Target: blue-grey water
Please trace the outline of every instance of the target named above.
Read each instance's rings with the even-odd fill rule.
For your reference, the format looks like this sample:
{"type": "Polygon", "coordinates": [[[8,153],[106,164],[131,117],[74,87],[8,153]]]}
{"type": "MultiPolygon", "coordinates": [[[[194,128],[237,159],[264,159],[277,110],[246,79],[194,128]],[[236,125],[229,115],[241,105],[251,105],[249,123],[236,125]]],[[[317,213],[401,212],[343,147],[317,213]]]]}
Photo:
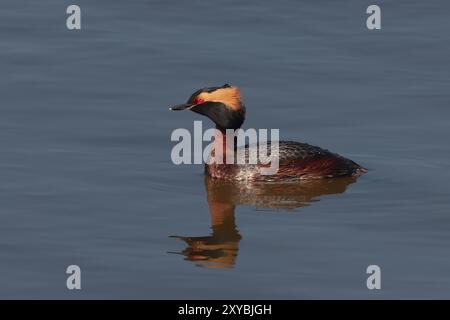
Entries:
{"type": "MultiPolygon", "coordinates": [[[[82,30],[66,30],[66,7],[73,2],[57,0],[33,1],[2,0],[0,16],[0,298],[450,298],[450,205],[449,194],[450,162],[450,6],[448,1],[378,1],[382,10],[382,30],[369,31],[366,27],[366,9],[373,1],[227,1],[161,1],[76,0],[82,11],[82,30]],[[192,112],[168,112],[168,106],[184,102],[195,89],[226,83],[241,86],[247,109],[245,128],[279,128],[281,138],[307,142],[343,154],[371,170],[352,184],[306,190],[243,190],[204,179],[202,165],[175,166],[170,160],[172,130],[179,128],[193,129],[193,121],[203,119],[192,112]],[[82,290],[69,291],[66,287],[66,266],[78,264],[82,271],[82,290]],[[366,286],[366,267],[373,264],[381,266],[381,290],[369,291],[366,286]]],[[[204,118],[204,128],[212,125],[204,118]]]]}

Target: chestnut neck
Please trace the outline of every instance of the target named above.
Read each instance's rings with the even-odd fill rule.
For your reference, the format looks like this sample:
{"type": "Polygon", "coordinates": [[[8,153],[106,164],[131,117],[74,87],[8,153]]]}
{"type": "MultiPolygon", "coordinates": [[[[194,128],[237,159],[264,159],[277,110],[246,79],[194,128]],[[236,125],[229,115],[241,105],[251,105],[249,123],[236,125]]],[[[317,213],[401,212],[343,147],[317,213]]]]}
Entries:
{"type": "Polygon", "coordinates": [[[235,129],[229,129],[233,131],[233,135],[229,137],[227,136],[226,131],[216,127],[214,138],[213,148],[211,152],[212,156],[218,157],[218,159],[222,159],[222,163],[226,163],[226,158],[227,154],[234,154],[236,150],[237,137],[234,135],[235,129]]]}

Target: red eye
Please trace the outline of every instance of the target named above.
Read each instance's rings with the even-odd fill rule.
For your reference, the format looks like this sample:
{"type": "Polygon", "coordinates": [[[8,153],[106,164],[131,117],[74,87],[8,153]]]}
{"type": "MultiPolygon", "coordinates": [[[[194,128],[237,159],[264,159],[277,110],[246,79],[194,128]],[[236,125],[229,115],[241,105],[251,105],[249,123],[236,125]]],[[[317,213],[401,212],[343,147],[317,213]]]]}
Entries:
{"type": "Polygon", "coordinates": [[[195,104],[200,104],[204,103],[204,100],[199,98],[198,97],[195,101],[195,104]]]}

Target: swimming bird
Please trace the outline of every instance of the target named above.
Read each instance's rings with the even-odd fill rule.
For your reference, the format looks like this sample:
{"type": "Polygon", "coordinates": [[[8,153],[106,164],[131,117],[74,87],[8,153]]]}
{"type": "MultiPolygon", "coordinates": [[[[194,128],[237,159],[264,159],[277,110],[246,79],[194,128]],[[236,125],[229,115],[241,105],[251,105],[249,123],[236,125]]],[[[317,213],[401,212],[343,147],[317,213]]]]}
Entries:
{"type": "MultiPolygon", "coordinates": [[[[205,163],[205,173],[214,178],[241,181],[292,181],[344,177],[358,177],[368,170],[351,160],[322,148],[304,143],[291,141],[279,141],[276,151],[278,158],[279,166],[277,172],[271,175],[262,174],[260,169],[266,165],[259,163],[250,165],[249,161],[231,163],[221,162],[205,163]]],[[[247,145],[240,147],[243,152],[239,153],[235,143],[230,145],[234,146],[230,149],[226,133],[227,129],[238,130],[243,125],[245,118],[246,108],[242,100],[239,87],[226,84],[222,86],[202,88],[193,93],[186,102],[169,108],[174,111],[189,110],[207,117],[215,123],[217,129],[211,154],[215,157],[219,156],[225,159],[227,152],[232,152],[236,155],[243,154],[247,161],[253,153],[258,152],[258,145],[247,145]],[[218,150],[222,150],[220,155],[214,153],[218,150]]],[[[271,150],[272,142],[268,141],[266,150],[271,150]]]]}

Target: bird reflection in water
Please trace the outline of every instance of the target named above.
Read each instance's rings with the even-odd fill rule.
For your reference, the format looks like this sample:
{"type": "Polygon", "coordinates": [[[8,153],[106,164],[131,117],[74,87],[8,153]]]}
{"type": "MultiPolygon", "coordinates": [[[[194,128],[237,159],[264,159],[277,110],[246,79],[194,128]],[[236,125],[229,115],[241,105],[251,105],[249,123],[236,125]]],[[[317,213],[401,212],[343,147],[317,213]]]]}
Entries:
{"type": "Polygon", "coordinates": [[[231,268],[235,265],[238,253],[239,243],[242,238],[238,231],[235,221],[235,206],[240,205],[249,205],[258,208],[290,210],[308,205],[312,202],[317,201],[320,196],[344,193],[349,185],[356,181],[355,177],[316,180],[292,183],[246,183],[220,180],[205,176],[205,186],[211,218],[212,234],[208,236],[193,237],[177,236],[171,237],[183,240],[188,246],[182,251],[177,253],[185,256],[185,260],[196,262],[198,266],[210,268],[231,268]]]}

